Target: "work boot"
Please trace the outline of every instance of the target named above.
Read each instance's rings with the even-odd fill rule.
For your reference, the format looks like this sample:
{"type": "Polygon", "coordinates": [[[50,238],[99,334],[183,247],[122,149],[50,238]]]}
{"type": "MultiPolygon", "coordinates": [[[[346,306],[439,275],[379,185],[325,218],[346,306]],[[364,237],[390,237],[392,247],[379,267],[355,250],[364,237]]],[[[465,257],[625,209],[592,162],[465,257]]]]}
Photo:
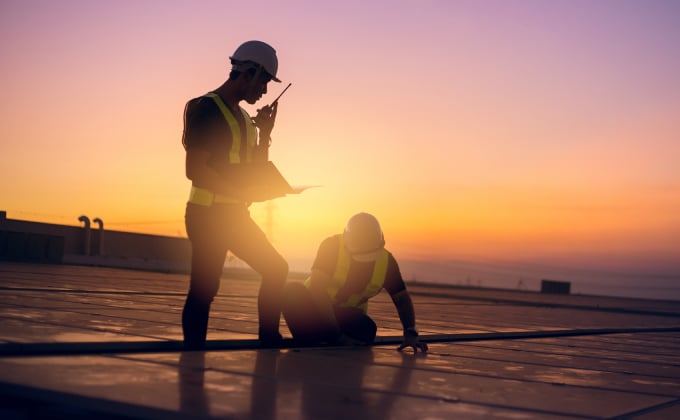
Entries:
{"type": "Polygon", "coordinates": [[[261,347],[276,348],[281,346],[283,341],[283,337],[278,331],[270,332],[264,331],[260,329],[258,334],[261,347]]]}

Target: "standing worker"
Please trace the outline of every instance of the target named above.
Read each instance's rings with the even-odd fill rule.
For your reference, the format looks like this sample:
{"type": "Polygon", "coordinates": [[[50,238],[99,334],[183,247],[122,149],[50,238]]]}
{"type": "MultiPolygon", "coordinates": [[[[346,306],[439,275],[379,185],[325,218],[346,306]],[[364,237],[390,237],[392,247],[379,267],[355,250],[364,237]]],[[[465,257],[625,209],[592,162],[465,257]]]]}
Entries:
{"type": "Polygon", "coordinates": [[[396,308],[403,328],[403,341],[398,349],[413,348],[414,352],[427,350],[427,344],[419,341],[415,321],[414,307],[396,261],[392,254],[384,248],[385,241],[379,222],[372,214],[358,213],[350,218],[343,233],[326,238],[320,245],[309,277],[305,283],[289,283],[285,288],[283,314],[294,339],[302,344],[370,344],[375,340],[377,325],[367,314],[368,300],[378,294],[383,288],[389,293],[396,308]]]}
{"type": "Polygon", "coordinates": [[[270,346],[280,343],[281,296],[288,274],[288,264],[270,243],[263,232],[250,216],[248,208],[250,202],[255,200],[240,185],[238,165],[268,160],[268,151],[279,102],[260,108],[254,119],[239,105],[242,100],[254,105],[266,92],[269,81],[281,82],[276,76],[278,63],[275,49],[262,41],[248,41],[239,46],[230,58],[232,67],[228,79],[219,88],[187,102],[184,113],[184,129],[182,142],[186,152],[186,175],[192,182],[191,192],[186,208],[185,221],[192,252],[190,285],[182,315],[184,344],[187,349],[200,349],[205,346],[210,306],[218,291],[227,251],[232,252],[262,276],[257,302],[259,326],[258,334],[261,345],[270,346]]]}

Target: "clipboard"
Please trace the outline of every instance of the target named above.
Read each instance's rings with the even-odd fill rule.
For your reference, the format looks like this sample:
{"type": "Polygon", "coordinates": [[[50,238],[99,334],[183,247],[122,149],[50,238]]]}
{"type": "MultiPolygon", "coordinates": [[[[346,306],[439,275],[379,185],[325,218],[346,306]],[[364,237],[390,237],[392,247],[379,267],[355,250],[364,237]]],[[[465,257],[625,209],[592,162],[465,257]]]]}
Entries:
{"type": "Polygon", "coordinates": [[[223,174],[230,183],[243,190],[246,196],[252,202],[266,201],[271,199],[280,197],[290,194],[296,194],[301,192],[308,187],[296,188],[292,187],[270,160],[265,162],[254,162],[229,165],[223,170],[223,174]]]}

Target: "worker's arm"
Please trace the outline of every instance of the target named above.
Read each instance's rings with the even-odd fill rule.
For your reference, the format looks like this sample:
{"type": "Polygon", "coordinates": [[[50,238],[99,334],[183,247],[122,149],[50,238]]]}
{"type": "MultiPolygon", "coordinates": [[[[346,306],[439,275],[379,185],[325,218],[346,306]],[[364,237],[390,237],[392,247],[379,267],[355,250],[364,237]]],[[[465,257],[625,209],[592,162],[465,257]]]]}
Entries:
{"type": "Polygon", "coordinates": [[[229,183],[229,182],[207,163],[211,153],[203,149],[198,147],[194,148],[188,148],[186,152],[185,169],[187,178],[189,178],[195,186],[207,189],[216,193],[237,199],[243,199],[244,202],[247,201],[243,195],[242,191],[229,183]]]}
{"type": "Polygon", "coordinates": [[[255,149],[255,155],[254,159],[257,161],[268,161],[268,153],[271,142],[271,135],[275,122],[278,106],[278,102],[275,102],[271,105],[267,105],[260,109],[259,108],[257,115],[252,119],[257,128],[259,140],[255,149]]]}
{"type": "Polygon", "coordinates": [[[310,285],[309,290],[323,320],[334,327],[340,335],[340,329],[335,316],[332,302],[327,292],[327,286],[331,280],[331,276],[327,273],[321,270],[314,268],[312,268],[310,276],[310,285]]]}
{"type": "Polygon", "coordinates": [[[427,352],[427,344],[419,341],[418,333],[415,327],[415,313],[413,304],[410,295],[406,289],[404,289],[391,296],[394,304],[396,308],[403,327],[404,335],[403,341],[398,350],[400,351],[407,347],[412,347],[416,354],[419,348],[422,352],[427,352]]]}
{"type": "Polygon", "coordinates": [[[334,344],[340,346],[365,345],[363,342],[348,336],[343,333],[338,323],[336,318],[333,304],[327,292],[327,285],[331,280],[331,276],[322,270],[312,268],[310,279],[310,293],[318,309],[319,315],[325,322],[335,330],[336,340],[334,344]]]}
{"type": "Polygon", "coordinates": [[[258,145],[254,148],[253,161],[256,162],[267,162],[269,159],[268,155],[269,149],[269,145],[258,145]]]}

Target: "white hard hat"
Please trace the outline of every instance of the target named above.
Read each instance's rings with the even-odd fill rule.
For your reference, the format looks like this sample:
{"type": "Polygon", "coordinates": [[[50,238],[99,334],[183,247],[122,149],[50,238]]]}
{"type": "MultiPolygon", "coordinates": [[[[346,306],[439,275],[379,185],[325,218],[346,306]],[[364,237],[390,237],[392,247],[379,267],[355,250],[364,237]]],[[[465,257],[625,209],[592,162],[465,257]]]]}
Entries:
{"type": "Polygon", "coordinates": [[[383,252],[385,243],[383,233],[380,225],[377,219],[371,214],[362,212],[354,215],[349,220],[345,228],[343,235],[344,243],[346,248],[355,260],[360,261],[375,261],[383,252]]]}
{"type": "Polygon", "coordinates": [[[272,78],[275,82],[281,82],[276,76],[278,65],[278,61],[275,49],[265,42],[255,40],[251,40],[243,43],[238,47],[230,58],[234,69],[241,70],[249,65],[255,64],[262,67],[272,78]]]}

